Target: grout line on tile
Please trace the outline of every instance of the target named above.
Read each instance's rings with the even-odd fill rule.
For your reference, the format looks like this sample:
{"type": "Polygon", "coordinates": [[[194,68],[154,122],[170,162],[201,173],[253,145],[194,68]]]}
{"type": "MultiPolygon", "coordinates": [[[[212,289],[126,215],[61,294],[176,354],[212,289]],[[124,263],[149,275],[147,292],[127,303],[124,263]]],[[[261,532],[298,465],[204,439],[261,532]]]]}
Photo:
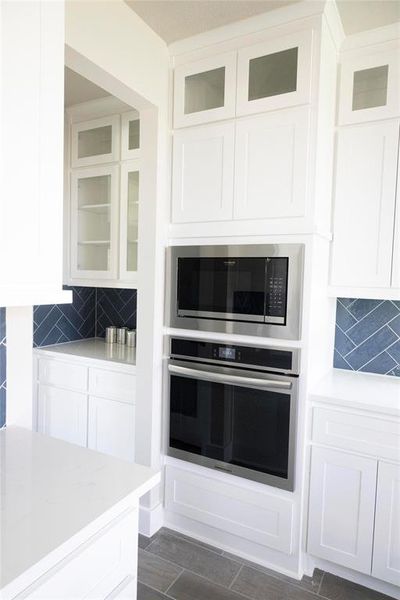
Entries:
{"type": "MultiPolygon", "coordinates": [[[[181,576],[184,573],[185,569],[181,567],[181,571],[168,587],[164,593],[167,595],[170,589],[176,582],[181,576]]],[[[178,567],[180,566],[178,565],[177,565],[178,567]]]]}
{"type": "Polygon", "coordinates": [[[234,576],[232,581],[228,589],[232,589],[232,587],[236,581],[238,577],[244,566],[245,565],[241,564],[235,576],[234,576]]]}

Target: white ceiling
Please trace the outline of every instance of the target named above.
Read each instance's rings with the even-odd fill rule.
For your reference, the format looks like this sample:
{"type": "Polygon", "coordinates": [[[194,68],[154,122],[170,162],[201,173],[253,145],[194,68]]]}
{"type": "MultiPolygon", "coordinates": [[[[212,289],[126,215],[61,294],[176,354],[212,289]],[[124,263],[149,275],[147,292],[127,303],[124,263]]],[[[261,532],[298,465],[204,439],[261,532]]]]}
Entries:
{"type": "MultiPolygon", "coordinates": [[[[169,44],[175,41],[221,26],[238,21],[300,0],[149,0],[125,0],[129,7],[133,10],[162,38],[169,44]]],[[[400,20],[400,0],[338,0],[338,6],[346,35],[387,25],[400,20]]]]}
{"type": "Polygon", "coordinates": [[[65,106],[70,106],[84,102],[93,100],[110,95],[106,91],[75,72],[66,67],[64,76],[65,88],[64,96],[65,106]]]}

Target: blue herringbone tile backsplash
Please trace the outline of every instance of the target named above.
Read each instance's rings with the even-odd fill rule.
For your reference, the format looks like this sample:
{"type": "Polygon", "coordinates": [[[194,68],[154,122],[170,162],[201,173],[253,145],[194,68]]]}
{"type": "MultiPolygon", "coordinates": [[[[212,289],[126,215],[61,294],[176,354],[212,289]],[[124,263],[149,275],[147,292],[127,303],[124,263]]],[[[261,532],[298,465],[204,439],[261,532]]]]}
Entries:
{"type": "Polygon", "coordinates": [[[0,428],[5,424],[6,408],[6,308],[0,308],[0,428]]]}
{"type": "Polygon", "coordinates": [[[34,347],[42,346],[95,337],[103,337],[107,325],[125,326],[136,329],[136,290],[104,288],[72,287],[73,297],[73,304],[38,306],[34,306],[34,347]]]}
{"type": "Polygon", "coordinates": [[[339,298],[337,302],[334,365],[337,368],[390,375],[400,377],[400,301],[339,298]]]}

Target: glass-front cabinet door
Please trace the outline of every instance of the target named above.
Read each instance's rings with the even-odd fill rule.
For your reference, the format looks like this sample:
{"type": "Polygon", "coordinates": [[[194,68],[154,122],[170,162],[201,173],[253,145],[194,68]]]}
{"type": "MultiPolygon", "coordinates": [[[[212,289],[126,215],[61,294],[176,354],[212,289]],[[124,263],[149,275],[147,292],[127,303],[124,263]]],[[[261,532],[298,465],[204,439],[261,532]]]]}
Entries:
{"type": "Polygon", "coordinates": [[[121,186],[120,227],[120,279],[132,282],[136,282],[137,278],[138,262],[138,231],[139,209],[139,195],[140,175],[139,160],[124,162],[121,167],[121,186]]]}
{"type": "Polygon", "coordinates": [[[194,125],[217,120],[230,118],[235,116],[236,72],[236,52],[230,52],[178,66],[175,69],[174,92],[174,127],[176,128],[194,125]]]}
{"type": "Polygon", "coordinates": [[[237,115],[244,115],[308,103],[310,99],[311,75],[312,31],[303,31],[295,34],[284,36],[241,49],[238,54],[237,115]]]}
{"type": "Polygon", "coordinates": [[[71,166],[76,167],[89,166],[104,163],[113,162],[119,160],[120,119],[119,115],[114,115],[79,123],[73,123],[71,127],[71,166]]]}
{"type": "Polygon", "coordinates": [[[139,158],[140,146],[140,124],[139,113],[136,111],[132,111],[121,114],[121,159],[123,160],[139,158]]]}
{"type": "Polygon", "coordinates": [[[385,51],[365,56],[359,56],[349,59],[345,59],[341,67],[341,79],[339,113],[339,125],[400,116],[400,48],[395,50],[385,51]]]}
{"type": "Polygon", "coordinates": [[[75,279],[114,279],[117,275],[118,203],[118,166],[107,166],[73,171],[71,177],[71,276],[75,279]]]}

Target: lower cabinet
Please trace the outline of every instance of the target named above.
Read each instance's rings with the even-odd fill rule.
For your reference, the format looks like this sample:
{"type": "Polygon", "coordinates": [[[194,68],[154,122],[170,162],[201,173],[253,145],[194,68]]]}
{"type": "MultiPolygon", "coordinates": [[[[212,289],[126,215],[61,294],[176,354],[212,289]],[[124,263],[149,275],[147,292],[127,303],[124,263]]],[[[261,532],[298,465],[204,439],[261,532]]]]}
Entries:
{"type": "Polygon", "coordinates": [[[134,462],[135,406],[108,399],[89,396],[89,402],[88,433],[88,447],[97,451],[112,455],[118,458],[134,462]]]}
{"type": "Polygon", "coordinates": [[[87,398],[86,394],[54,387],[39,383],[38,389],[37,424],[38,432],[48,435],[73,443],[86,447],[87,445],[87,420],[88,416],[87,405],[87,398]]]}
{"type": "Polygon", "coordinates": [[[309,512],[308,552],[319,557],[369,575],[396,585],[400,585],[400,465],[390,463],[341,451],[314,446],[312,452],[309,512]]]}
{"type": "Polygon", "coordinates": [[[384,580],[399,586],[400,584],[400,465],[379,462],[376,506],[374,546],[372,568],[372,575],[377,578],[384,580]]]}
{"type": "Polygon", "coordinates": [[[325,559],[364,573],[371,573],[371,553],[373,538],[373,532],[377,462],[373,459],[365,458],[330,449],[314,447],[312,451],[311,484],[310,491],[308,551],[325,559]]]}

